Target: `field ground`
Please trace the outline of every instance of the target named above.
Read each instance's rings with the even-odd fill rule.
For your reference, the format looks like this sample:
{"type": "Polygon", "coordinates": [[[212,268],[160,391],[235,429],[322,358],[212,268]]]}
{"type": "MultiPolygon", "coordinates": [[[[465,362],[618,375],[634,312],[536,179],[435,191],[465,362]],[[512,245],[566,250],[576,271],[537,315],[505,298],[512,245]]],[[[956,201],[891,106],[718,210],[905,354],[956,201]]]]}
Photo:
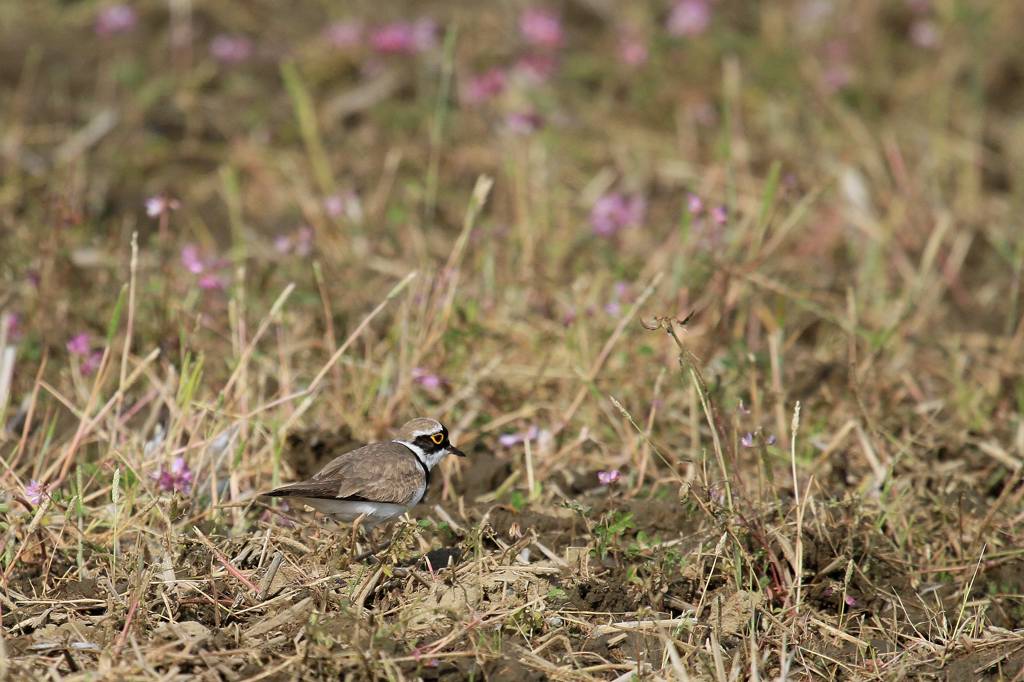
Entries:
{"type": "Polygon", "coordinates": [[[1024,117],[1024,4],[994,0],[845,0],[486,3],[93,2],[0,2],[0,679],[334,679],[445,680],[1024,679],[1024,323],[1024,117]],[[330,453],[379,438],[419,414],[443,419],[468,458],[443,462],[427,504],[368,537],[257,493],[312,473],[330,453]]]}

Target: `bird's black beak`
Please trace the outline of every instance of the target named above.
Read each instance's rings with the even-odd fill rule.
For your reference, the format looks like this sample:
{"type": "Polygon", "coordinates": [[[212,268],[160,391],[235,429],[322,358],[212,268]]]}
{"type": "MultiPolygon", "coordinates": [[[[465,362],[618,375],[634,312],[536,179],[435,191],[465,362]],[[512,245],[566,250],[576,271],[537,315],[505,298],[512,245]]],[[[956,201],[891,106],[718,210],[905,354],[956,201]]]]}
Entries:
{"type": "Polygon", "coordinates": [[[453,445],[449,445],[446,450],[451,454],[460,457],[466,457],[465,453],[453,445]]]}

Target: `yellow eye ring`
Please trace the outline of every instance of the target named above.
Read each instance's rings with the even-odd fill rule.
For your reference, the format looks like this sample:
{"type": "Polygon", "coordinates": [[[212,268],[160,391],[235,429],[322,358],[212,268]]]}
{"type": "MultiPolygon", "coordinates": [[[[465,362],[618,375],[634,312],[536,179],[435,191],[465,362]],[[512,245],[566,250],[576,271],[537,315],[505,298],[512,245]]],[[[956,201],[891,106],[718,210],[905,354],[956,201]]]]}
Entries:
{"type": "Polygon", "coordinates": [[[444,438],[443,433],[436,433],[430,436],[433,443],[439,445],[443,442],[444,438]]]}

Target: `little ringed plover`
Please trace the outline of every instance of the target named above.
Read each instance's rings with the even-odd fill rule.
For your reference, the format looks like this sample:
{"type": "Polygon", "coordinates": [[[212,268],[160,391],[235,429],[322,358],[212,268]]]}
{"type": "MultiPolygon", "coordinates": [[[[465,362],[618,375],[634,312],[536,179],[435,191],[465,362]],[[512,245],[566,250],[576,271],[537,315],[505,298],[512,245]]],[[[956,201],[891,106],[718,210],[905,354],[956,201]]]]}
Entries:
{"type": "Polygon", "coordinates": [[[275,497],[288,497],[341,521],[351,521],[363,516],[365,526],[369,528],[403,513],[424,499],[429,487],[432,469],[447,455],[466,456],[450,442],[447,428],[435,419],[417,418],[404,423],[394,440],[372,443],[342,454],[331,461],[309,479],[279,487],[263,495],[275,497]]]}

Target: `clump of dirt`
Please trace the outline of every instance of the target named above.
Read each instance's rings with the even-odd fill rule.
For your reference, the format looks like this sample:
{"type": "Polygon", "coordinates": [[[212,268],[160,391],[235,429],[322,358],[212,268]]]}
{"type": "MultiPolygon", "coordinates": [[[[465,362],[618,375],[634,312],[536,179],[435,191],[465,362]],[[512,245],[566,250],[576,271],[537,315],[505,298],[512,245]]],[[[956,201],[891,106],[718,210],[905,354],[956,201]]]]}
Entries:
{"type": "Polygon", "coordinates": [[[512,474],[512,464],[510,460],[496,456],[486,449],[475,448],[467,457],[469,465],[462,468],[460,480],[455,485],[456,492],[462,495],[468,500],[475,500],[478,496],[494,491],[512,474]]]}
{"type": "Polygon", "coordinates": [[[309,478],[335,457],[366,444],[354,438],[350,428],[345,424],[332,431],[312,427],[295,431],[287,434],[284,458],[299,479],[309,478]]]}
{"type": "Polygon", "coordinates": [[[1024,670],[1024,652],[1021,648],[1019,641],[1008,641],[995,646],[967,653],[961,657],[946,664],[942,678],[951,682],[959,680],[994,680],[1019,679],[1021,671],[1024,670]]]}
{"type": "Polygon", "coordinates": [[[491,509],[489,515],[490,524],[496,534],[506,541],[515,539],[518,533],[534,532],[543,544],[552,548],[573,544],[578,539],[587,537],[587,527],[578,514],[569,510],[552,510],[564,512],[559,514],[548,514],[527,510],[518,511],[508,506],[499,506],[491,509]]]}
{"type": "Polygon", "coordinates": [[[702,518],[689,510],[687,506],[677,501],[640,498],[624,499],[616,497],[605,497],[594,503],[591,516],[595,518],[609,512],[627,512],[633,514],[632,527],[637,530],[642,530],[649,535],[657,533],[664,535],[697,532],[701,523],[702,518]]]}
{"type": "Polygon", "coordinates": [[[642,604],[640,598],[626,583],[624,574],[620,574],[601,579],[593,579],[577,583],[569,592],[570,600],[576,608],[585,611],[595,611],[623,613],[636,611],[642,604]]]}
{"type": "Polygon", "coordinates": [[[973,592],[976,597],[991,597],[991,606],[987,614],[994,625],[1011,630],[1016,630],[1024,626],[1024,600],[1019,595],[1024,594],[1024,561],[1018,560],[1000,564],[985,571],[978,578],[973,592]]]}

